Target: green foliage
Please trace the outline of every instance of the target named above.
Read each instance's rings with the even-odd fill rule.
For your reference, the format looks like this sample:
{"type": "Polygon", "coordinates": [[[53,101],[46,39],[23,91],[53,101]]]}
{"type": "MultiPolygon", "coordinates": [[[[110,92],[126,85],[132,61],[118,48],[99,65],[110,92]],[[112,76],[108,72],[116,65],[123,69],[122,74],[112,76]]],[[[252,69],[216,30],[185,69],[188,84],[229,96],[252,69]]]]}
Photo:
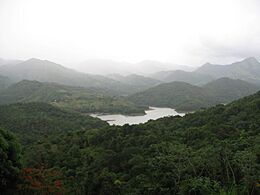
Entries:
{"type": "Polygon", "coordinates": [[[86,113],[122,113],[127,114],[144,113],[144,108],[138,106],[122,97],[113,97],[107,92],[100,89],[76,87],[61,85],[53,83],[43,83],[36,81],[31,81],[25,80],[11,86],[5,90],[0,94],[0,104],[7,104],[21,102],[43,102],[50,103],[54,105],[68,110],[72,110],[81,112],[86,113]]]}
{"type": "Polygon", "coordinates": [[[20,148],[18,143],[14,136],[9,132],[2,129],[0,129],[0,192],[3,192],[9,189],[14,188],[17,182],[19,173],[21,167],[20,154],[20,148]]]}
{"type": "Polygon", "coordinates": [[[241,98],[250,95],[254,93],[258,90],[260,89],[260,86],[243,81],[238,79],[236,80],[228,78],[220,78],[220,79],[210,82],[203,86],[204,89],[210,93],[213,98],[214,98],[216,102],[225,103],[233,101],[233,100],[241,98]]]}
{"type": "Polygon", "coordinates": [[[204,107],[208,107],[216,102],[211,100],[207,92],[205,92],[202,88],[195,86],[182,82],[174,82],[172,83],[166,83],[156,86],[145,91],[134,94],[128,97],[130,98],[128,99],[140,105],[146,105],[162,107],[171,107],[177,110],[186,111],[198,110],[200,108],[204,107]]]}
{"type": "Polygon", "coordinates": [[[232,101],[254,93],[260,89],[260,87],[250,83],[240,80],[235,80],[227,78],[221,78],[207,84],[202,87],[198,87],[187,83],[182,82],[178,82],[166,83],[162,84],[141,92],[129,96],[129,100],[141,105],[148,106],[171,107],[181,111],[192,111],[216,105],[222,103],[228,103],[232,101]]]}
{"type": "Polygon", "coordinates": [[[23,144],[28,144],[36,140],[40,141],[42,137],[48,135],[52,135],[56,133],[82,129],[83,130],[102,127],[107,125],[107,123],[96,118],[74,112],[66,111],[45,103],[19,103],[15,104],[0,106],[0,127],[4,128],[13,132],[16,133],[21,140],[23,144]]]}
{"type": "Polygon", "coordinates": [[[260,140],[260,92],[227,105],[220,105],[206,110],[188,114],[184,117],[168,117],[138,125],[111,126],[85,131],[75,131],[46,138],[42,143],[35,144],[28,159],[33,158],[33,153],[38,152],[40,147],[44,151],[45,161],[38,159],[33,163],[47,163],[49,167],[59,167],[63,172],[67,187],[72,191],[80,188],[80,193],[89,194],[238,194],[258,194],[260,190],[256,186],[259,179],[260,161],[259,162],[260,150],[259,146],[260,140]]]}

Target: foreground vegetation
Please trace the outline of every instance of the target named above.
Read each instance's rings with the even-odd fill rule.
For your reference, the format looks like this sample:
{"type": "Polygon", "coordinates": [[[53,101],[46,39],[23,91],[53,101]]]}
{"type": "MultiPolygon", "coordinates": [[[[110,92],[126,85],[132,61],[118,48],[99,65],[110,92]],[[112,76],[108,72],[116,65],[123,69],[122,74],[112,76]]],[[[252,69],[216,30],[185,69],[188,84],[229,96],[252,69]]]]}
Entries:
{"type": "MultiPolygon", "coordinates": [[[[97,119],[87,118],[86,119],[48,105],[38,105],[42,108],[36,112],[29,112],[33,108],[19,112],[15,111],[16,106],[21,107],[21,104],[6,106],[1,114],[10,113],[5,117],[1,117],[0,127],[20,135],[29,135],[33,141],[29,143],[23,143],[23,169],[17,164],[16,169],[20,170],[20,177],[16,171],[13,177],[22,179],[16,182],[20,191],[39,192],[50,192],[88,194],[229,194],[259,194],[260,156],[260,91],[256,94],[239,100],[225,106],[221,105],[181,117],[168,117],[138,125],[110,126],[97,119]],[[66,130],[67,120],[71,123],[70,128],[66,130]],[[41,127],[48,125],[48,133],[41,127]],[[26,128],[20,128],[23,123],[27,123],[26,128]],[[32,117],[38,113],[39,118],[32,117]],[[46,116],[50,119],[42,121],[46,116]],[[56,132],[49,136],[52,131],[56,132]]],[[[9,154],[6,144],[2,144],[1,148],[8,158],[9,154]]],[[[14,185],[4,185],[5,190],[10,186],[14,186],[15,181],[4,177],[14,185]]],[[[27,108],[38,107],[36,103],[23,106],[27,108]]],[[[7,165],[1,163],[1,169],[9,169],[7,165]]],[[[11,143],[13,139],[4,138],[6,143],[11,143]]],[[[19,150],[12,150],[15,155],[19,156],[19,150]]],[[[16,159],[9,159],[15,163],[16,159]]]]}

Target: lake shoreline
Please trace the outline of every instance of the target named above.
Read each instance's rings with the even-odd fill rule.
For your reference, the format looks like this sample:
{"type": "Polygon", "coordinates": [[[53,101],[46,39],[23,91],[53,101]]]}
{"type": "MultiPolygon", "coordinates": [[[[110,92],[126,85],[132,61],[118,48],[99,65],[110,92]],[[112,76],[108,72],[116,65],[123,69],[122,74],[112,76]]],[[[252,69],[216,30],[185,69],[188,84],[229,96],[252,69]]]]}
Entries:
{"type": "Polygon", "coordinates": [[[143,115],[137,114],[139,115],[134,115],[114,114],[108,114],[98,113],[100,114],[94,113],[90,114],[90,116],[99,118],[100,119],[104,121],[105,121],[111,125],[120,125],[128,124],[132,125],[133,124],[137,124],[144,123],[150,120],[155,120],[161,118],[170,116],[174,116],[179,115],[179,116],[183,116],[187,113],[179,112],[178,113],[175,109],[169,108],[154,107],[150,106],[149,109],[145,110],[145,114],[143,115]]]}

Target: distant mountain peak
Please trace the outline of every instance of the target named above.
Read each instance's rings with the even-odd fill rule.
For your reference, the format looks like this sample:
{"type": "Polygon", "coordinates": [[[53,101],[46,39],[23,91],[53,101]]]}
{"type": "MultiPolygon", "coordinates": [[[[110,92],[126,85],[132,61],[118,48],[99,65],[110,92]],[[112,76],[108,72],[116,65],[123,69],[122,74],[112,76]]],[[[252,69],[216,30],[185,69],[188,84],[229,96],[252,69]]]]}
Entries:
{"type": "Polygon", "coordinates": [[[250,57],[246,58],[242,61],[244,62],[255,63],[259,63],[259,61],[254,57],[250,57]]]}
{"type": "Polygon", "coordinates": [[[208,62],[203,65],[204,66],[211,66],[212,64],[208,62]]]}
{"type": "Polygon", "coordinates": [[[35,58],[31,58],[25,61],[30,62],[39,62],[43,61],[43,60],[35,58]]]}
{"type": "Polygon", "coordinates": [[[199,68],[209,68],[213,66],[213,64],[212,64],[208,62],[204,64],[199,68]]]}

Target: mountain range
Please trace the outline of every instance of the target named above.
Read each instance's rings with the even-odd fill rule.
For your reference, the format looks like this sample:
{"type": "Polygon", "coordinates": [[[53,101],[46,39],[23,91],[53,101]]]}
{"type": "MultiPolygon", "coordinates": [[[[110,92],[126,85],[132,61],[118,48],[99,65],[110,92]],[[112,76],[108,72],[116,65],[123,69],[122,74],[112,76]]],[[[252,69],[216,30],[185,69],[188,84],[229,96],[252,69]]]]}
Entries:
{"type": "Polygon", "coordinates": [[[174,71],[163,71],[152,74],[150,77],[161,81],[162,82],[168,82],[179,81],[188,83],[196,85],[202,85],[215,79],[213,77],[209,75],[200,73],[192,72],[188,72],[181,70],[176,70],[174,71]]]}
{"type": "Polygon", "coordinates": [[[161,83],[162,83],[161,81],[151,78],[135,74],[131,74],[131,75],[124,76],[117,74],[106,75],[108,77],[115,80],[125,84],[130,84],[128,85],[135,86],[137,88],[141,88],[138,90],[141,90],[147,88],[152,87],[161,83]]]}
{"type": "MultiPolygon", "coordinates": [[[[36,80],[42,82],[54,82],[66,85],[75,86],[88,87],[92,87],[99,88],[113,92],[116,94],[125,95],[136,92],[150,87],[149,85],[143,85],[143,81],[142,76],[136,77],[134,78],[135,82],[135,86],[125,82],[124,83],[110,78],[99,75],[95,75],[78,72],[74,70],[67,68],[63,66],[47,60],[41,60],[33,58],[26,61],[16,64],[12,64],[4,65],[0,67],[0,74],[9,78],[14,82],[18,82],[25,79],[28,80],[36,80]],[[138,84],[138,79],[142,79],[139,82],[142,85],[137,87],[138,84]]],[[[153,79],[147,78],[148,79],[152,80],[153,79]]]]}
{"type": "Polygon", "coordinates": [[[210,81],[212,81],[222,77],[226,77],[234,79],[240,79],[249,82],[253,83],[260,84],[260,64],[254,57],[250,57],[241,61],[226,65],[215,65],[207,63],[202,66],[191,72],[187,72],[182,70],[168,71],[158,72],[149,76],[151,77],[160,80],[164,82],[181,81],[197,85],[202,85],[210,81]]]}
{"type": "Polygon", "coordinates": [[[86,61],[85,66],[80,70],[87,71],[84,67],[90,67],[98,72],[102,71],[107,76],[95,75],[90,69],[88,73],[79,72],[65,67],[59,64],[46,60],[41,60],[33,58],[22,62],[18,60],[6,60],[0,59],[0,75],[9,77],[12,80],[16,82],[24,79],[31,80],[37,80],[43,82],[55,82],[66,85],[102,88],[117,91],[121,94],[125,94],[125,95],[146,89],[162,82],[167,82],[180,81],[189,83],[195,85],[201,86],[209,82],[222,77],[226,77],[234,79],[239,79],[254,83],[260,84],[260,63],[252,56],[241,61],[226,65],[219,65],[207,63],[192,71],[188,66],[181,66],[153,61],[144,61],[136,64],[126,63],[123,65],[121,63],[107,60],[92,60],[86,61]],[[125,68],[121,66],[125,66],[134,71],[135,72],[141,72],[144,74],[149,75],[149,77],[141,75],[128,73],[118,74],[114,67],[121,69],[125,68]],[[149,68],[155,70],[162,70],[151,74],[149,74],[149,68]],[[144,68],[144,71],[139,71],[137,70],[144,68]],[[164,70],[166,66],[168,70],[164,70]],[[103,67],[100,70],[99,67],[103,67]]]}
{"type": "Polygon", "coordinates": [[[235,79],[240,79],[255,83],[260,83],[260,63],[254,57],[250,57],[243,60],[239,62],[237,62],[227,65],[215,65],[208,63],[200,67],[196,70],[193,72],[197,73],[206,74],[211,76],[214,78],[227,77],[235,79]]]}
{"type": "MultiPolygon", "coordinates": [[[[118,74],[109,74],[106,76],[89,74],[76,71],[65,67],[59,64],[46,60],[41,60],[33,58],[22,62],[16,60],[8,61],[11,63],[0,66],[0,91],[11,84],[26,80],[44,82],[53,82],[62,85],[89,88],[94,88],[98,91],[103,91],[104,94],[111,96],[128,96],[135,97],[139,94],[145,94],[151,90],[156,90],[160,97],[169,90],[162,99],[168,97],[170,93],[174,93],[178,94],[179,89],[182,90],[183,102],[188,102],[191,100],[184,97],[186,93],[189,94],[189,92],[196,93],[197,95],[192,94],[191,97],[198,100],[197,105],[199,107],[212,105],[212,99],[216,102],[227,102],[232,100],[236,97],[238,98],[249,94],[253,91],[249,83],[258,84],[260,84],[260,64],[255,58],[251,57],[229,65],[213,65],[208,63],[190,72],[182,70],[161,71],[147,76],[132,74],[126,76],[118,74]],[[235,80],[240,79],[239,81],[217,80],[223,77],[231,78],[235,80]],[[208,93],[215,97],[215,98],[208,99],[208,93]],[[217,85],[220,85],[221,91],[216,91],[217,85]],[[225,94],[220,98],[218,94],[225,94]],[[195,89],[194,85],[201,87],[195,89]],[[242,93],[241,89],[244,89],[245,93],[242,93]],[[183,92],[189,88],[193,89],[183,92]],[[247,83],[240,83],[245,80],[247,83]],[[213,84],[215,89],[211,89],[213,84]],[[246,87],[244,86],[248,86],[249,92],[246,87]],[[171,82],[179,81],[175,83],[171,83],[171,82]]],[[[144,64],[147,64],[159,65],[161,64],[153,61],[145,61],[144,64]]],[[[144,102],[157,97],[157,95],[154,97],[150,97],[146,100],[144,102]]],[[[253,89],[257,88],[254,84],[253,89]]],[[[165,106],[168,104],[161,104],[165,106]]]]}
{"type": "Polygon", "coordinates": [[[159,71],[166,70],[175,70],[182,69],[180,70],[190,71],[194,70],[194,68],[189,66],[179,65],[178,65],[171,63],[165,63],[157,61],[149,60],[142,61],[137,63],[121,62],[111,60],[103,59],[90,59],[88,60],[83,62],[79,64],[73,64],[74,68],[83,72],[93,74],[98,74],[106,76],[106,75],[113,74],[118,74],[126,76],[126,75],[135,74],[148,75],[159,71]]]}

